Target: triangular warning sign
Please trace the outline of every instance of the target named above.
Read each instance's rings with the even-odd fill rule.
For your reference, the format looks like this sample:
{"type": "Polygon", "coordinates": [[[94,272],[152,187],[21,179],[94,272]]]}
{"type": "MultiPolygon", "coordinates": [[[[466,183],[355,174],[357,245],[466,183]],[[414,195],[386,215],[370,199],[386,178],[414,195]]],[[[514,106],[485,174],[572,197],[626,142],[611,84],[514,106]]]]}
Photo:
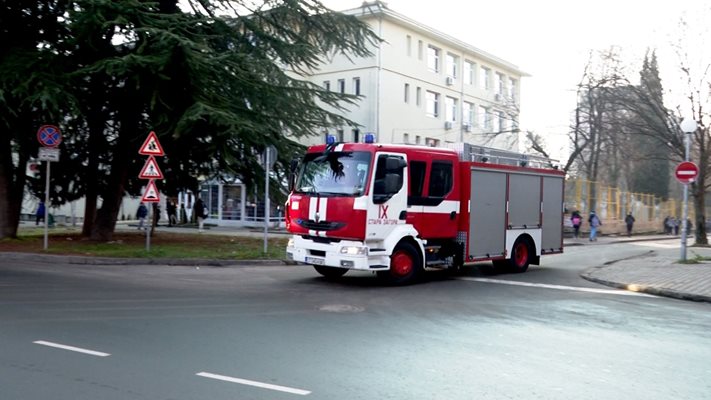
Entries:
{"type": "Polygon", "coordinates": [[[144,192],[142,199],[143,202],[159,202],[159,199],[160,200],[158,191],[153,180],[150,180],[144,192]]]}
{"type": "Polygon", "coordinates": [[[153,131],[151,131],[141,147],[138,154],[147,155],[160,156],[164,156],[164,152],[158,140],[156,133],[153,131]]]}
{"type": "Polygon", "coordinates": [[[163,179],[163,175],[162,172],[158,166],[157,162],[154,156],[150,156],[146,162],[139,175],[139,179],[163,179]]]}

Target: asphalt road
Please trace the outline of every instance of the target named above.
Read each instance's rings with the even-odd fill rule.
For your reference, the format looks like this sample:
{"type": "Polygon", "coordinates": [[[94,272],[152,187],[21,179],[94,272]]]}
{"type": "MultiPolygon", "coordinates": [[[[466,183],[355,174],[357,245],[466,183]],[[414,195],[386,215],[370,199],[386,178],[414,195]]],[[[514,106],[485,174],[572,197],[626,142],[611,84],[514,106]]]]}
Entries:
{"type": "Polygon", "coordinates": [[[647,247],[630,244],[569,247],[565,254],[544,257],[542,267],[532,267],[528,273],[496,275],[485,265],[468,269],[458,278],[431,272],[426,282],[408,287],[383,287],[368,273],[349,273],[339,282],[327,282],[307,266],[255,267],[98,266],[0,262],[0,399],[201,399],[450,399],[711,399],[711,305],[617,291],[580,279],[578,274],[583,268],[649,251],[647,247]]]}

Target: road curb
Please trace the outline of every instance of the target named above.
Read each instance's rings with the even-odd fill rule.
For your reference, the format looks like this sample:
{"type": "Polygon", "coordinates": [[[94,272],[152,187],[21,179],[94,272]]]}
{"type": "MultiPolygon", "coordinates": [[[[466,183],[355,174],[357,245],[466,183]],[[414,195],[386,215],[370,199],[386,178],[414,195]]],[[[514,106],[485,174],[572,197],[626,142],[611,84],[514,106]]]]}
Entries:
{"type": "Polygon", "coordinates": [[[579,274],[584,279],[596,283],[615,288],[677,299],[701,302],[707,302],[711,303],[711,296],[693,294],[665,288],[648,285],[635,284],[633,289],[630,288],[630,284],[606,279],[593,276],[593,271],[600,271],[609,268],[613,268],[615,263],[631,259],[650,256],[650,254],[654,255],[654,250],[641,255],[628,257],[622,259],[609,261],[603,265],[588,268],[579,274]]]}
{"type": "Polygon", "coordinates": [[[181,266],[206,266],[225,267],[268,266],[278,266],[291,265],[287,260],[228,260],[206,259],[180,259],[158,258],[122,258],[100,257],[69,255],[60,255],[14,252],[1,252],[3,260],[12,260],[29,261],[47,263],[57,263],[59,262],[71,264],[90,265],[158,265],[181,266]]]}

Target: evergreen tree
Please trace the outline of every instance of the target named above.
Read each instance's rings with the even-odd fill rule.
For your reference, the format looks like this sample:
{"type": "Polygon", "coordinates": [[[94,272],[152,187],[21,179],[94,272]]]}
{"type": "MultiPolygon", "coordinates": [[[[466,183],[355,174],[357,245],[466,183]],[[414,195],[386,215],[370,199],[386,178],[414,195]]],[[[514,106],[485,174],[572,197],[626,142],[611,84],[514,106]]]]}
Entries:
{"type": "MultiPolygon", "coordinates": [[[[632,138],[634,155],[633,159],[637,160],[634,164],[630,185],[632,190],[636,192],[653,194],[667,200],[669,193],[669,182],[671,170],[669,158],[666,147],[660,144],[653,128],[646,126],[647,121],[639,121],[633,125],[638,132],[633,132],[632,138]]],[[[639,91],[646,99],[645,103],[648,109],[639,111],[646,114],[654,115],[650,108],[657,107],[663,107],[663,90],[657,63],[656,52],[645,55],[640,76],[640,86],[639,91]]],[[[633,114],[632,118],[639,119],[638,114],[633,114]]]]}
{"type": "MultiPolygon", "coordinates": [[[[84,231],[99,240],[110,240],[124,193],[138,194],[142,182],[136,178],[144,160],[136,152],[150,130],[156,131],[167,154],[161,161],[167,179],[161,185],[168,193],[184,189],[197,190],[197,178],[222,173],[234,174],[248,184],[262,180],[264,172],[257,157],[268,145],[276,145],[280,156],[276,171],[285,171],[284,166],[301,147],[285,137],[287,133],[296,137],[313,134],[322,126],[351,124],[338,113],[346,105],[355,101],[355,96],[329,92],[300,78],[331,52],[342,52],[356,57],[370,54],[369,45],[378,40],[367,26],[354,17],[332,12],[317,1],[268,0],[256,7],[252,1],[163,0],[156,2],[129,0],[75,0],[65,9],[43,7],[44,1],[32,2],[38,12],[63,30],[52,40],[45,40],[47,51],[35,41],[26,47],[27,51],[43,52],[61,59],[59,70],[49,76],[66,85],[64,92],[71,100],[72,108],[59,107],[57,114],[64,125],[73,127],[65,132],[76,174],[66,179],[65,191],[88,196],[89,205],[99,194],[103,203],[94,220],[88,206],[84,231]],[[335,111],[326,111],[322,105],[331,106],[335,111]]],[[[31,74],[26,69],[18,71],[16,83],[2,77],[2,87],[25,82],[31,74]]],[[[18,148],[16,144],[12,148],[26,160],[33,150],[18,148]]],[[[25,103],[29,93],[21,93],[16,101],[25,103]]],[[[10,44],[23,34],[7,34],[10,44]]],[[[17,118],[29,126],[35,125],[28,118],[17,118]]],[[[5,126],[17,129],[18,123],[7,122],[5,126]]],[[[55,102],[61,97],[56,95],[50,98],[55,102]]],[[[11,193],[22,193],[15,187],[11,193]]]]}

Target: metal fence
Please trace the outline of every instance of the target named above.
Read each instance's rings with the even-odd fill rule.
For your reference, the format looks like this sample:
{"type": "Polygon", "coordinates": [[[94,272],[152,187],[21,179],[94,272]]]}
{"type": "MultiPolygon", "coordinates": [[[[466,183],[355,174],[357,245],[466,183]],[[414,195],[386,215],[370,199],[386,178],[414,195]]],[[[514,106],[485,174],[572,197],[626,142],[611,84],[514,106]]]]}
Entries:
{"type": "MultiPolygon", "coordinates": [[[[635,218],[635,231],[641,232],[663,231],[663,222],[666,217],[681,218],[682,214],[682,200],[672,199],[665,200],[652,194],[631,192],[599,182],[582,179],[567,179],[565,189],[565,207],[567,215],[576,210],[580,212],[584,217],[592,211],[596,212],[603,222],[603,226],[608,225],[607,231],[616,231],[620,233],[624,231],[624,220],[628,212],[635,218]]],[[[690,200],[689,205],[689,218],[694,221],[695,213],[690,200]]]]}

